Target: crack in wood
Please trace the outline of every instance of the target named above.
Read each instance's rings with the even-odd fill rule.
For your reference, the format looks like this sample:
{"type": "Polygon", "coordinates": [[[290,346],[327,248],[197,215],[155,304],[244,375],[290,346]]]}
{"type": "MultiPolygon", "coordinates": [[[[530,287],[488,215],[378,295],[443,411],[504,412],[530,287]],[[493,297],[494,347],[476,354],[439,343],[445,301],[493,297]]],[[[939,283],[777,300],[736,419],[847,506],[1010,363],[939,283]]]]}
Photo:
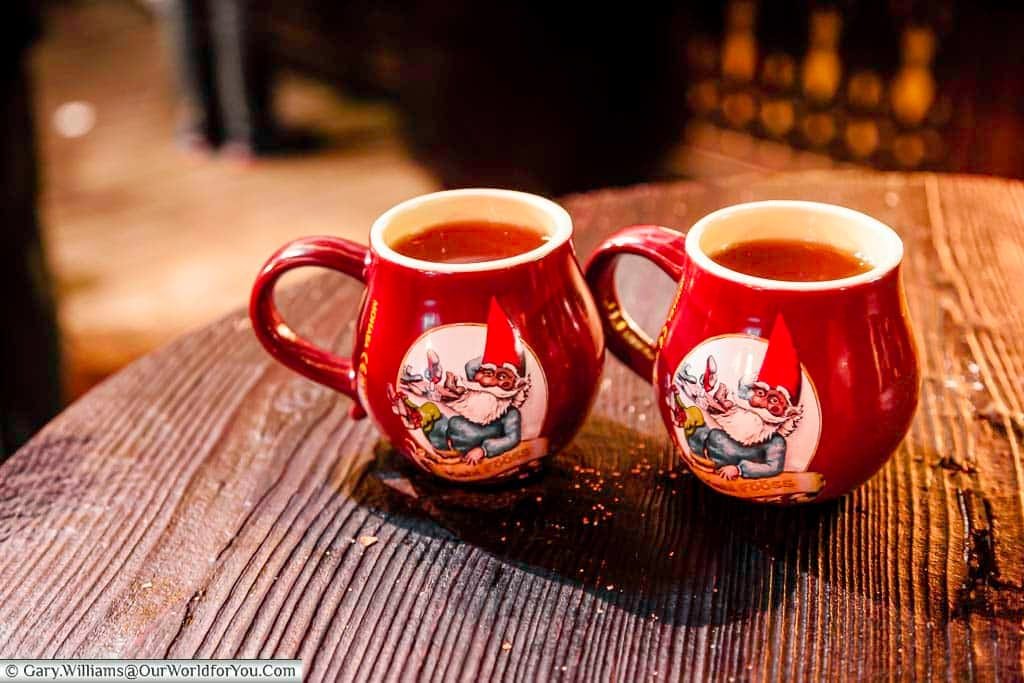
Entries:
{"type": "Polygon", "coordinates": [[[996,555],[993,528],[995,521],[992,504],[988,498],[969,489],[957,488],[956,493],[958,506],[964,526],[964,542],[963,555],[967,573],[958,590],[953,611],[954,618],[965,619],[973,613],[993,617],[1019,619],[1024,617],[1024,587],[1001,579],[996,555]]]}
{"type": "Polygon", "coordinates": [[[169,657],[171,652],[182,636],[186,628],[193,623],[195,614],[199,603],[205,595],[206,585],[195,591],[186,604],[186,610],[175,634],[170,641],[168,646],[164,654],[164,658],[169,657]]]}
{"type": "Polygon", "coordinates": [[[1015,436],[1019,438],[1024,438],[1024,413],[1014,413],[1004,408],[1000,408],[993,403],[989,403],[983,408],[976,411],[976,417],[981,420],[985,421],[1000,433],[1005,436],[1012,431],[1015,436]]]}

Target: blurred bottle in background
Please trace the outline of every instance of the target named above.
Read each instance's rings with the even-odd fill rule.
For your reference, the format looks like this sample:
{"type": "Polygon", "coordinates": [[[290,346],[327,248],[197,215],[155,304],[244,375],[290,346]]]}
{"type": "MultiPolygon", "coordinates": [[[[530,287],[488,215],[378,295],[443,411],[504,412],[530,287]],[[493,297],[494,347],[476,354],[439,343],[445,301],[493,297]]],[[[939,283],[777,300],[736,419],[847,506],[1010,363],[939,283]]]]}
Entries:
{"type": "Polygon", "coordinates": [[[888,84],[892,79],[899,62],[900,35],[897,21],[890,15],[890,0],[865,0],[852,4],[845,12],[846,26],[841,39],[841,52],[846,62],[846,81],[841,93],[842,113],[842,134],[836,149],[837,157],[873,165],[886,165],[885,157],[895,135],[894,126],[888,116],[888,84]]]}

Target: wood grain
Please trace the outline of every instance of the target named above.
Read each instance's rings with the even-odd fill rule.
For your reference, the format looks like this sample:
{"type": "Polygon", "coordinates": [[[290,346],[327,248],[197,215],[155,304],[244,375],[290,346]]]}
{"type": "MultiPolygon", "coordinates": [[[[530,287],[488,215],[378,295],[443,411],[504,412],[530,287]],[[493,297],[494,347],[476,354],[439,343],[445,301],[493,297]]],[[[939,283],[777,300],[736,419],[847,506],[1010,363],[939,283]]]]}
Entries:
{"type": "MultiPolygon", "coordinates": [[[[347,401],[270,363],[239,313],[182,339],[122,371],[70,408],[0,469],[0,656],[300,657],[310,680],[659,680],[1024,679],[1024,468],[1021,461],[1024,413],[1024,309],[1017,289],[1024,278],[1024,185],[981,178],[847,174],[829,172],[633,188],[568,198],[582,254],[615,228],[639,221],[684,227],[708,211],[734,202],[767,198],[813,198],[863,209],[894,226],[907,241],[906,286],[925,371],[922,404],[910,434],[888,465],[868,484],[836,504],[781,510],[741,505],[709,492],[682,469],[671,450],[646,385],[609,360],[597,408],[579,438],[539,478],[517,488],[466,491],[426,480],[401,463],[368,423],[347,420],[347,401]]],[[[285,312],[317,340],[343,351],[350,343],[357,288],[329,275],[288,291],[285,312]]],[[[657,280],[633,277],[632,300],[651,320],[670,292],[655,291],[657,280]]]]}

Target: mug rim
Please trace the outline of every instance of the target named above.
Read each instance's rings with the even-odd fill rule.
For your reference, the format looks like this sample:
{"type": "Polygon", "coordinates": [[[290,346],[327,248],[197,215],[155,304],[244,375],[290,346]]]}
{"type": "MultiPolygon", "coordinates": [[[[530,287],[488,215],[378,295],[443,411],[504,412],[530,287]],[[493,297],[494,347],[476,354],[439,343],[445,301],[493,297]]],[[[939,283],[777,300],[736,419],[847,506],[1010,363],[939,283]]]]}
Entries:
{"type": "Polygon", "coordinates": [[[463,273],[501,270],[527,263],[538,261],[568,242],[573,232],[571,217],[563,207],[553,201],[535,194],[520,191],[492,188],[464,188],[428,193],[400,202],[380,215],[371,226],[369,239],[372,250],[383,259],[410,269],[440,273],[463,273]],[[466,197],[493,198],[523,202],[551,217],[553,227],[548,239],[540,246],[513,256],[484,261],[465,263],[445,263],[413,258],[399,253],[389,246],[384,238],[384,232],[400,214],[422,207],[427,204],[444,202],[453,199],[466,197]]]}
{"type": "Polygon", "coordinates": [[[822,202],[799,200],[763,200],[732,205],[714,211],[702,217],[689,230],[685,239],[685,250],[687,255],[699,268],[724,279],[758,289],[805,292],[838,290],[874,282],[882,278],[899,266],[902,261],[904,250],[902,239],[892,228],[874,217],[844,206],[822,202]],[[700,241],[708,229],[720,220],[742,213],[753,213],[771,208],[780,209],[792,209],[832,216],[860,226],[872,234],[872,239],[877,239],[882,250],[881,258],[872,261],[872,268],[862,273],[844,278],[818,281],[795,281],[779,280],[754,276],[728,268],[714,261],[700,245],[700,241]]]}

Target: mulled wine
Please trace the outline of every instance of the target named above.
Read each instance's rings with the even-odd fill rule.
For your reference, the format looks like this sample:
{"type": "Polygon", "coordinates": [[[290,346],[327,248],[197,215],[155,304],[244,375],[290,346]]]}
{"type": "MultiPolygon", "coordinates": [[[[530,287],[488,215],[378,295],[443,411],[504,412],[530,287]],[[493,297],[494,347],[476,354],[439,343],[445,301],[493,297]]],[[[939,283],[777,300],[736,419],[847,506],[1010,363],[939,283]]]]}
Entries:
{"type": "Polygon", "coordinates": [[[493,261],[519,255],[530,251],[542,245],[548,240],[548,236],[533,228],[508,223],[474,220],[449,222],[433,225],[401,238],[390,246],[397,252],[411,258],[438,263],[459,264],[493,261]]]}
{"type": "Polygon", "coordinates": [[[729,269],[752,276],[775,280],[799,282],[811,282],[837,280],[865,273],[873,268],[873,264],[858,256],[827,244],[800,240],[780,239],[758,239],[731,245],[710,255],[711,260],[729,269]]]}

